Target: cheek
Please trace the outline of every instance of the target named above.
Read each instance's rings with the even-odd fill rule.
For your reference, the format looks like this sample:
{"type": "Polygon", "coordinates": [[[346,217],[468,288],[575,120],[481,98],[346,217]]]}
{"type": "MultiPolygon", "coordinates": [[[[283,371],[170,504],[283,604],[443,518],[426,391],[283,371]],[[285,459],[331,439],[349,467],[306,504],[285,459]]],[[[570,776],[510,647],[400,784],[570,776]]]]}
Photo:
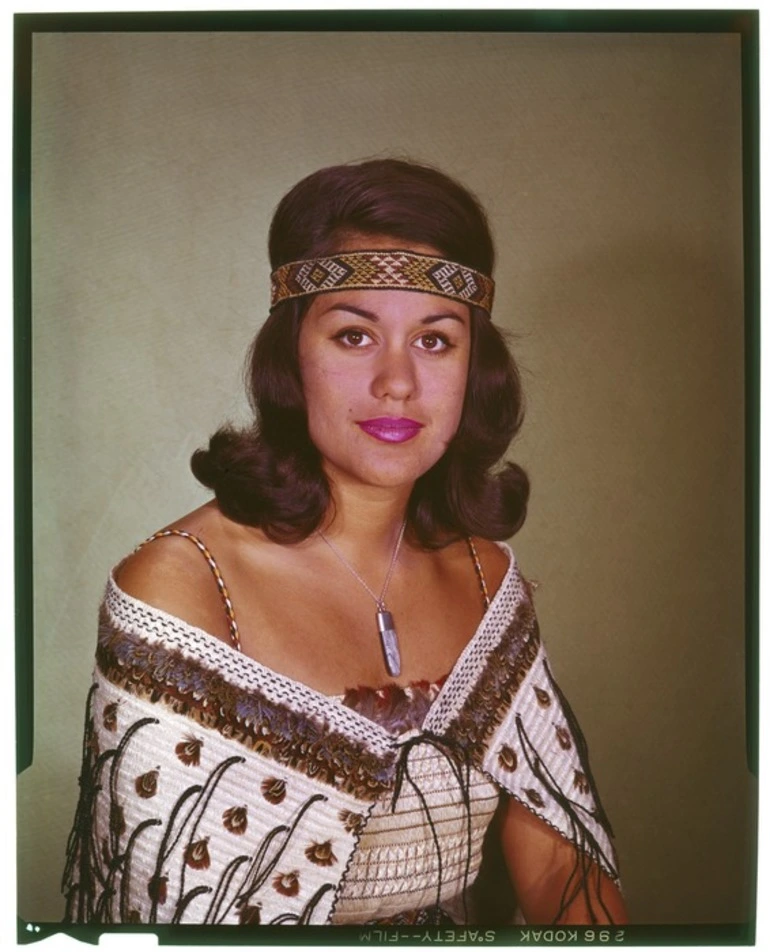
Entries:
{"type": "Polygon", "coordinates": [[[353,405],[350,375],[342,373],[338,370],[313,361],[308,361],[300,365],[304,392],[306,401],[309,431],[312,438],[316,439],[324,433],[331,431],[338,427],[349,417],[353,415],[353,405]]]}
{"type": "Polygon", "coordinates": [[[308,398],[312,395],[319,401],[333,405],[339,405],[347,399],[346,394],[354,391],[350,374],[342,372],[337,369],[320,365],[315,365],[302,372],[303,389],[308,398]]]}
{"type": "Polygon", "coordinates": [[[453,401],[452,405],[453,409],[451,430],[453,435],[457,432],[461,421],[465,397],[465,389],[463,388],[457,391],[453,396],[453,401]]]}
{"type": "Polygon", "coordinates": [[[459,425],[464,403],[467,384],[467,365],[464,364],[441,376],[433,379],[430,385],[432,403],[441,409],[442,413],[445,418],[447,427],[456,430],[459,425]]]}

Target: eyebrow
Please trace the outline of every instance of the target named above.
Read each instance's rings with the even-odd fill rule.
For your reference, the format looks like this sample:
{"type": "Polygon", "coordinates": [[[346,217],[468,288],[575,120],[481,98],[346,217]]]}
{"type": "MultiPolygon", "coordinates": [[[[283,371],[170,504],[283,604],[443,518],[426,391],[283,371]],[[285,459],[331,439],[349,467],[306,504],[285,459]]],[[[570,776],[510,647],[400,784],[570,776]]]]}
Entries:
{"type": "MultiPolygon", "coordinates": [[[[349,304],[341,303],[332,305],[322,312],[320,316],[324,316],[334,310],[347,312],[371,321],[375,323],[379,322],[379,317],[374,312],[349,304]]],[[[448,311],[429,315],[421,319],[420,323],[424,325],[429,325],[445,319],[453,320],[463,325],[465,324],[465,319],[461,316],[454,312],[448,311]]]]}

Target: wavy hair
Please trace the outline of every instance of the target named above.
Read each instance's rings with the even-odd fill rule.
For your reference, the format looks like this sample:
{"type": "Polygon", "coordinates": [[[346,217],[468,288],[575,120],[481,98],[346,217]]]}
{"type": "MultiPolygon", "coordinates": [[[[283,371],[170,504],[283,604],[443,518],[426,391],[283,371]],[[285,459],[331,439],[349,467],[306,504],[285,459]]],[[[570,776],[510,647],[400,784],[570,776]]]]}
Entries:
{"type": "MultiPolygon", "coordinates": [[[[319,528],[333,500],[319,452],[310,439],[298,355],[299,328],[311,298],[288,300],[275,306],[251,346],[247,368],[247,388],[255,421],[243,430],[224,425],[191,458],[194,476],[214,492],[222,513],[237,522],[261,528],[271,540],[281,543],[300,542],[319,528]]],[[[325,168],[300,181],[279,203],[270,228],[269,247],[272,270],[287,262],[340,251],[351,234],[389,237],[432,246],[446,257],[491,276],[494,263],[494,247],[484,211],[470,191],[436,169],[395,158],[325,168]]],[[[523,525],[530,484],[521,466],[500,460],[522,424],[523,402],[519,373],[501,333],[482,310],[472,307],[469,376],[459,428],[441,459],[415,483],[408,505],[409,535],[423,547],[436,548],[469,534],[491,539],[508,539],[523,525]]]]}

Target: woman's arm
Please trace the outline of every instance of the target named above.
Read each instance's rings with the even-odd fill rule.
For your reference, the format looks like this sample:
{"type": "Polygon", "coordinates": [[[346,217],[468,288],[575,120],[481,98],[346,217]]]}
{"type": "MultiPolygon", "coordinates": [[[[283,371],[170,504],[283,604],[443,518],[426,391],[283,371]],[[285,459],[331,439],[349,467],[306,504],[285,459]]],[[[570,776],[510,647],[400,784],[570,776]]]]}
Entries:
{"type": "Polygon", "coordinates": [[[598,866],[581,855],[572,844],[514,799],[506,796],[506,802],[501,811],[500,830],[503,853],[511,882],[524,918],[528,924],[562,924],[583,925],[628,923],[628,914],[620,890],[598,866]]]}

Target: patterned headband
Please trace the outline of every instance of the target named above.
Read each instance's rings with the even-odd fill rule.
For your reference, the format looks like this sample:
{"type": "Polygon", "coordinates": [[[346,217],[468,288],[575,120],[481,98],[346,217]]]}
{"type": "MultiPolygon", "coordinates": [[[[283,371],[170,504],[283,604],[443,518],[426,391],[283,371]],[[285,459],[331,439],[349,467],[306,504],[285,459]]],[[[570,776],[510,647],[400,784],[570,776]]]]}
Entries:
{"type": "Polygon", "coordinates": [[[495,283],[490,277],[460,264],[440,258],[414,252],[397,250],[368,251],[343,252],[323,257],[287,263],[276,269],[271,276],[271,308],[286,300],[323,292],[356,289],[400,289],[435,294],[477,306],[491,314],[495,283]]]}

